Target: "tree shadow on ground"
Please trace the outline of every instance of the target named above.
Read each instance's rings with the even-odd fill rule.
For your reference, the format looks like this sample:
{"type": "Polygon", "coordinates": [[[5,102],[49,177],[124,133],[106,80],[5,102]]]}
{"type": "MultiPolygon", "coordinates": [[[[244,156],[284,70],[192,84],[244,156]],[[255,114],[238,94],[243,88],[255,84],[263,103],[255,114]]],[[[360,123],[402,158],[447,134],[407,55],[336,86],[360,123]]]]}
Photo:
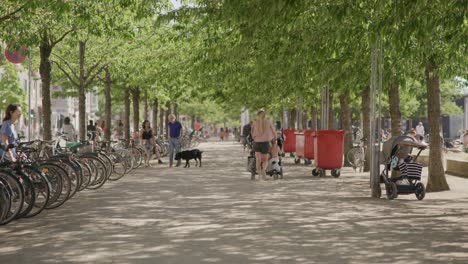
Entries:
{"type": "Polygon", "coordinates": [[[465,263],[468,259],[468,195],[459,199],[428,199],[418,202],[413,195],[392,201],[368,198],[368,178],[345,168],[340,178],[306,176],[311,167],[288,167],[289,159],[285,163],[285,181],[250,181],[240,147],[228,142],[216,144],[202,144],[199,148],[205,151],[203,168],[174,168],[160,167],[138,170],[119,181],[107,184],[100,190],[82,192],[59,209],[48,211],[32,219],[22,219],[0,229],[0,258],[2,263],[266,263],[465,263]]]}

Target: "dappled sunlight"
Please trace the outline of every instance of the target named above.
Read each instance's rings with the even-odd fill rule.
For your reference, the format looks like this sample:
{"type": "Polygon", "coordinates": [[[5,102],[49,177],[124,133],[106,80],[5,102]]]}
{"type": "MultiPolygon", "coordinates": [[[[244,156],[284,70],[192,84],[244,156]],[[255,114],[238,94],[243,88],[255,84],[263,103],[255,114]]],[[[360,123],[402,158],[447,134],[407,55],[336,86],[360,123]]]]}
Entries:
{"type": "Polygon", "coordinates": [[[312,166],[294,165],[291,158],[285,158],[285,180],[252,181],[245,171],[246,161],[240,146],[231,142],[201,144],[198,148],[203,150],[203,168],[170,168],[163,166],[138,170],[119,181],[106,184],[101,190],[81,192],[59,209],[47,211],[34,218],[20,220],[0,228],[0,258],[3,263],[42,263],[63,262],[88,263],[303,263],[464,263],[468,258],[468,193],[454,200],[448,191],[438,195],[436,200],[430,192],[425,200],[417,201],[414,195],[402,196],[393,201],[369,198],[368,176],[345,167],[340,178],[327,177],[319,178],[311,176],[312,166]]]}

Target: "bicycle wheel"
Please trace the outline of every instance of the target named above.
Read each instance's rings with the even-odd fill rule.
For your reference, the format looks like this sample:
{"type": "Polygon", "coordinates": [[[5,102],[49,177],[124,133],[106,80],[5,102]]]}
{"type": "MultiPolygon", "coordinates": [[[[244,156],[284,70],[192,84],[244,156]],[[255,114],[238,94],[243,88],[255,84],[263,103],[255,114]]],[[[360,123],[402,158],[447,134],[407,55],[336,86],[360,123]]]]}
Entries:
{"type": "Polygon", "coordinates": [[[109,153],[109,157],[111,160],[113,164],[113,172],[110,178],[108,179],[113,181],[118,180],[123,177],[126,173],[127,169],[127,164],[124,160],[121,153],[115,152],[111,152],[113,153],[109,153]]]}
{"type": "Polygon", "coordinates": [[[89,164],[83,162],[82,160],[76,159],[81,168],[82,173],[83,177],[81,187],[80,185],[79,191],[82,191],[90,184],[92,176],[91,168],[90,168],[89,164]]]}
{"type": "Polygon", "coordinates": [[[53,186],[53,180],[50,179],[59,178],[62,183],[62,187],[58,195],[56,193],[52,194],[46,207],[46,209],[51,209],[56,208],[60,206],[69,198],[71,191],[71,181],[66,170],[56,164],[52,163],[47,163],[47,162],[39,165],[39,169],[46,175],[53,186]]]}
{"type": "Polygon", "coordinates": [[[15,173],[23,187],[24,202],[20,212],[16,217],[17,218],[21,218],[26,216],[32,209],[34,205],[35,201],[35,190],[32,182],[29,177],[24,171],[20,170],[16,170],[15,173]]]}
{"type": "Polygon", "coordinates": [[[6,218],[10,209],[11,200],[10,197],[6,184],[3,180],[1,176],[0,177],[0,222],[5,218],[6,218]]]}
{"type": "Polygon", "coordinates": [[[98,189],[104,185],[104,184],[107,180],[107,173],[106,168],[104,163],[100,158],[93,156],[83,156],[85,157],[81,157],[87,159],[91,167],[94,167],[95,179],[95,181],[91,182],[87,187],[87,189],[98,189]]]}
{"type": "Polygon", "coordinates": [[[67,198],[67,200],[71,198],[75,195],[78,190],[80,183],[79,181],[82,177],[79,176],[81,173],[80,169],[75,164],[71,162],[67,159],[53,158],[55,159],[51,159],[47,162],[56,164],[64,169],[65,169],[70,180],[70,188],[71,190],[69,195],[67,198]]]}
{"type": "Polygon", "coordinates": [[[358,147],[354,147],[349,150],[347,154],[347,159],[350,164],[354,167],[360,168],[360,167],[364,165],[364,154],[362,148],[358,147]]]}
{"type": "Polygon", "coordinates": [[[41,164],[39,164],[38,168],[45,176],[49,182],[51,186],[49,199],[48,204],[49,205],[53,203],[58,200],[58,199],[61,195],[63,187],[63,180],[62,176],[58,173],[56,168],[54,164],[53,167],[41,164]]]}
{"type": "Polygon", "coordinates": [[[34,189],[35,197],[34,206],[24,217],[28,218],[36,215],[43,211],[47,205],[50,195],[51,185],[45,176],[37,167],[29,165],[24,165],[23,169],[27,174],[33,185],[34,189]]]}
{"type": "Polygon", "coordinates": [[[24,201],[24,197],[23,186],[20,182],[17,176],[11,171],[6,171],[0,170],[0,178],[2,178],[2,181],[6,187],[8,193],[10,197],[10,204],[8,212],[4,218],[0,220],[0,226],[8,223],[15,219],[21,211],[24,201]]]}

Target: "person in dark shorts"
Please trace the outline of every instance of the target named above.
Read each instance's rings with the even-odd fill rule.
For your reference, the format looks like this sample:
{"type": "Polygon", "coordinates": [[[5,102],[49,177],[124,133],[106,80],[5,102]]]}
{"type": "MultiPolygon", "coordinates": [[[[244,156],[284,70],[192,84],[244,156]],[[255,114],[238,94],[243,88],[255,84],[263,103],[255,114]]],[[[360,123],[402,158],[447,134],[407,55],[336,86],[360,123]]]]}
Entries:
{"type": "Polygon", "coordinates": [[[252,125],[251,134],[254,141],[253,148],[255,153],[256,161],[256,170],[259,175],[259,179],[266,180],[266,170],[268,158],[270,147],[270,141],[276,137],[276,133],[275,129],[270,121],[266,118],[266,114],[262,109],[257,113],[257,117],[255,121],[252,125]]]}
{"type": "Polygon", "coordinates": [[[253,121],[250,121],[250,122],[243,126],[242,130],[241,141],[244,148],[244,152],[245,152],[247,144],[248,144],[248,137],[251,133],[251,128],[253,121]]]}

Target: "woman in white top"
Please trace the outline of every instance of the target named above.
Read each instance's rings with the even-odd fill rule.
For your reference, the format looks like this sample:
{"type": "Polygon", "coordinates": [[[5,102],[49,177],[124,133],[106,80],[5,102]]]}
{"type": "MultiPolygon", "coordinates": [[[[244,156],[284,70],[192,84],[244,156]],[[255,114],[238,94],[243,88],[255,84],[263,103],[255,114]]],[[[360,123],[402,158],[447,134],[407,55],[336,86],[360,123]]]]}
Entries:
{"type": "Polygon", "coordinates": [[[62,131],[64,135],[64,138],[68,141],[74,142],[76,139],[76,132],[73,125],[70,122],[70,118],[68,117],[67,116],[64,120],[64,124],[62,128],[62,131]]]}

